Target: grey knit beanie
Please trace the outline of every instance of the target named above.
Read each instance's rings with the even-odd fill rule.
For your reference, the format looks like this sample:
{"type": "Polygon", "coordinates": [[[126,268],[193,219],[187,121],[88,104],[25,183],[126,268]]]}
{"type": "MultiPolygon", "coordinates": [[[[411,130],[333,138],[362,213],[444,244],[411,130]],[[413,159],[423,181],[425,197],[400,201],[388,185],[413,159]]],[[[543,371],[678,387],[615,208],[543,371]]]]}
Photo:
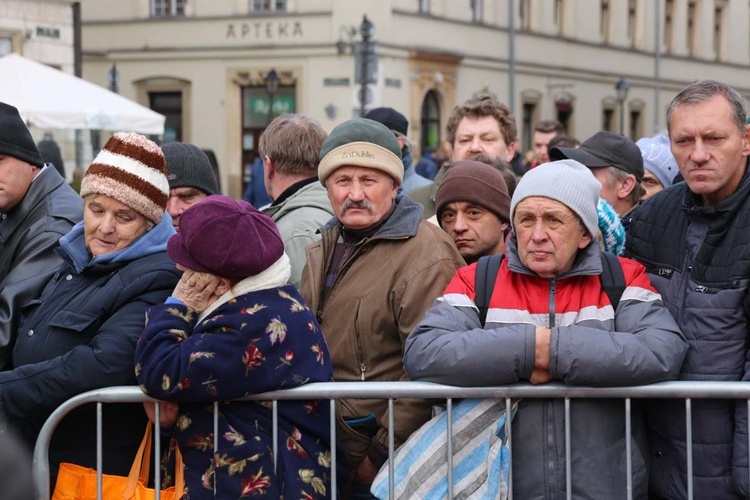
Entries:
{"type": "Polygon", "coordinates": [[[583,224],[588,230],[593,239],[597,236],[598,224],[597,206],[602,186],[587,167],[577,161],[566,159],[542,164],[532,169],[522,177],[512,197],[510,209],[512,223],[517,204],[525,198],[537,196],[549,198],[563,203],[581,218],[583,224]]]}
{"type": "Polygon", "coordinates": [[[191,144],[178,142],[164,144],[161,148],[167,165],[167,176],[170,189],[181,187],[194,187],[209,195],[217,194],[219,190],[217,180],[207,155],[199,148],[191,144]]]}

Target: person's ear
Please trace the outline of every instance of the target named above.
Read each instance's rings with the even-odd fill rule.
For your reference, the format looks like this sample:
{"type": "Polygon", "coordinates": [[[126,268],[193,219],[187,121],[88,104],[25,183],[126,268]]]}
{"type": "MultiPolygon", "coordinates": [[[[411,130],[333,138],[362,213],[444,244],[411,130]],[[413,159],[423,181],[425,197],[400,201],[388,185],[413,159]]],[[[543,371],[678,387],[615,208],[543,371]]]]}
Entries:
{"type": "Polygon", "coordinates": [[[275,170],[272,159],[268,155],[264,155],[262,159],[265,178],[271,180],[274,174],[275,174],[275,170]]]}
{"type": "Polygon", "coordinates": [[[630,174],[626,178],[622,180],[619,187],[617,191],[617,195],[619,199],[623,199],[627,198],[635,187],[637,183],[636,179],[634,175],[630,174]]]}
{"type": "Polygon", "coordinates": [[[223,277],[219,277],[217,286],[214,291],[214,295],[218,297],[222,296],[225,293],[230,290],[232,285],[231,281],[223,277]]]}

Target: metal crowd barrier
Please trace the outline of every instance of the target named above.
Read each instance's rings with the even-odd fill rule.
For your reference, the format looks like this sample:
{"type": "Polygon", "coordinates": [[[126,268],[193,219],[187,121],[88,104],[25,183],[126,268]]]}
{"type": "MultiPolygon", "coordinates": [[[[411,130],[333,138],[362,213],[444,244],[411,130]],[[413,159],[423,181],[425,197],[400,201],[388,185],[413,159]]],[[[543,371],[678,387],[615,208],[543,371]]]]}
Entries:
{"type": "MultiPolygon", "coordinates": [[[[578,387],[555,383],[541,385],[519,384],[495,387],[456,387],[423,382],[332,382],[310,384],[290,390],[275,391],[248,397],[241,400],[273,400],[273,426],[274,458],[278,454],[277,400],[330,399],[331,416],[331,442],[336,443],[335,399],[388,399],[389,410],[389,497],[394,498],[394,469],[393,400],[400,398],[446,399],[448,415],[447,472],[449,498],[453,499],[453,465],[451,417],[453,399],[474,398],[505,399],[508,409],[515,398],[565,398],[566,498],[572,499],[570,432],[570,399],[587,398],[623,399],[626,422],[626,437],[631,435],[631,399],[685,399],[685,408],[687,448],[692,450],[692,399],[746,399],[750,415],[750,382],[667,382],[643,386],[604,388],[578,387]]],[[[84,404],[97,403],[97,472],[102,470],[102,403],[139,403],[154,400],[144,395],[138,387],[128,387],[113,387],[90,391],[72,398],[56,409],[44,424],[37,440],[33,456],[33,472],[40,500],[50,500],[48,448],[53,433],[58,424],[70,411],[84,404]]],[[[632,499],[632,475],[631,436],[627,441],[626,453],[627,467],[627,498],[632,499]]],[[[160,452],[158,439],[154,439],[154,468],[156,499],[160,498],[159,469],[160,452]]],[[[506,428],[511,467],[509,477],[509,499],[513,500],[512,483],[512,442],[510,419],[506,419],[506,428]]],[[[687,453],[688,482],[687,487],[688,499],[693,500],[693,468],[692,453],[687,453]]],[[[335,446],[331,446],[331,491],[335,493],[337,459],[335,446]]],[[[218,442],[218,404],[214,406],[214,450],[218,442]]],[[[159,409],[156,405],[156,436],[159,431],[159,409]]],[[[98,498],[101,499],[101,472],[98,476],[98,498]]],[[[750,418],[748,418],[748,446],[750,450],[750,418]]]]}

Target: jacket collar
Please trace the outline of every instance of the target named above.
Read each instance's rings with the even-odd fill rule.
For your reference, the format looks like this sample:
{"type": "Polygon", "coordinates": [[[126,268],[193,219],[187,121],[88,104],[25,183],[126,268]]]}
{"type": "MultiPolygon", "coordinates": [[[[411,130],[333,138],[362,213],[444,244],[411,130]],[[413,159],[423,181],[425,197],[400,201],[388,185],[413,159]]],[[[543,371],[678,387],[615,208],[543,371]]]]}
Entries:
{"type": "MultiPolygon", "coordinates": [[[[697,216],[710,218],[724,221],[733,218],[735,213],[742,207],[750,194],[750,165],[746,164],[745,172],[736,190],[730,196],[713,207],[706,207],[702,206],[702,200],[700,196],[693,193],[689,188],[686,181],[677,185],[682,186],[684,190],[683,195],[682,207],[688,214],[697,216]]],[[[750,158],[746,161],[750,162],[750,158]]]]}
{"type": "MultiPolygon", "coordinates": [[[[407,196],[401,195],[397,195],[395,202],[395,208],[391,214],[371,238],[398,239],[409,238],[415,236],[422,216],[423,208],[421,205],[413,201],[407,196]]],[[[334,217],[319,231],[324,232],[330,230],[338,226],[338,219],[334,217]]]]}
{"type": "Polygon", "coordinates": [[[115,252],[93,257],[85,244],[84,221],[78,223],[64,236],[60,240],[60,248],[59,252],[65,260],[72,264],[78,273],[88,268],[100,270],[117,269],[122,263],[127,262],[153,254],[166,251],[167,242],[172,235],[176,234],[169,214],[165,212],[161,220],[158,224],[135,240],[125,248],[115,252]]]}
{"type": "Polygon", "coordinates": [[[278,206],[283,203],[286,199],[290,197],[304,187],[314,182],[319,182],[318,176],[314,176],[296,182],[284,190],[273,202],[269,207],[274,207],[278,206]]]}
{"type": "Polygon", "coordinates": [[[65,181],[54,168],[44,168],[37,176],[31,184],[26,194],[19,204],[8,213],[5,218],[0,224],[0,244],[4,244],[36,206],[44,202],[45,198],[53,191],[62,185],[65,181]]]}
{"type": "MultiPolygon", "coordinates": [[[[598,275],[602,273],[602,269],[600,253],[601,252],[597,241],[593,240],[588,246],[581,250],[579,250],[571,270],[555,279],[558,280],[568,278],[573,276],[592,275],[598,275]]],[[[523,265],[518,254],[518,250],[517,241],[515,233],[511,233],[511,235],[506,242],[506,256],[508,263],[508,268],[513,272],[532,276],[543,279],[534,272],[523,265]]]]}

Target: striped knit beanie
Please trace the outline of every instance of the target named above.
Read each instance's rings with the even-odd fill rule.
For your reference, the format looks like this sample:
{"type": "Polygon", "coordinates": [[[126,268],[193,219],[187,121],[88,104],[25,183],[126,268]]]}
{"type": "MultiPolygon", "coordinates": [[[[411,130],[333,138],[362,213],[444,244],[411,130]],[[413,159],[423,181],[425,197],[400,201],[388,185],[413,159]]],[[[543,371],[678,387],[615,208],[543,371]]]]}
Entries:
{"type": "Polygon", "coordinates": [[[124,204],[143,215],[155,224],[159,223],[163,216],[169,197],[169,186],[166,174],[166,163],[162,152],[158,145],[139,134],[119,132],[110,139],[96,157],[84,176],[82,181],[80,195],[84,197],[90,194],[104,194],[124,204]]]}
{"type": "Polygon", "coordinates": [[[561,202],[578,215],[593,239],[597,238],[598,222],[597,207],[602,186],[587,167],[575,160],[566,159],[542,164],[532,169],[522,177],[513,195],[510,208],[511,220],[513,222],[516,207],[519,202],[528,197],[544,197],[561,202]]]}

